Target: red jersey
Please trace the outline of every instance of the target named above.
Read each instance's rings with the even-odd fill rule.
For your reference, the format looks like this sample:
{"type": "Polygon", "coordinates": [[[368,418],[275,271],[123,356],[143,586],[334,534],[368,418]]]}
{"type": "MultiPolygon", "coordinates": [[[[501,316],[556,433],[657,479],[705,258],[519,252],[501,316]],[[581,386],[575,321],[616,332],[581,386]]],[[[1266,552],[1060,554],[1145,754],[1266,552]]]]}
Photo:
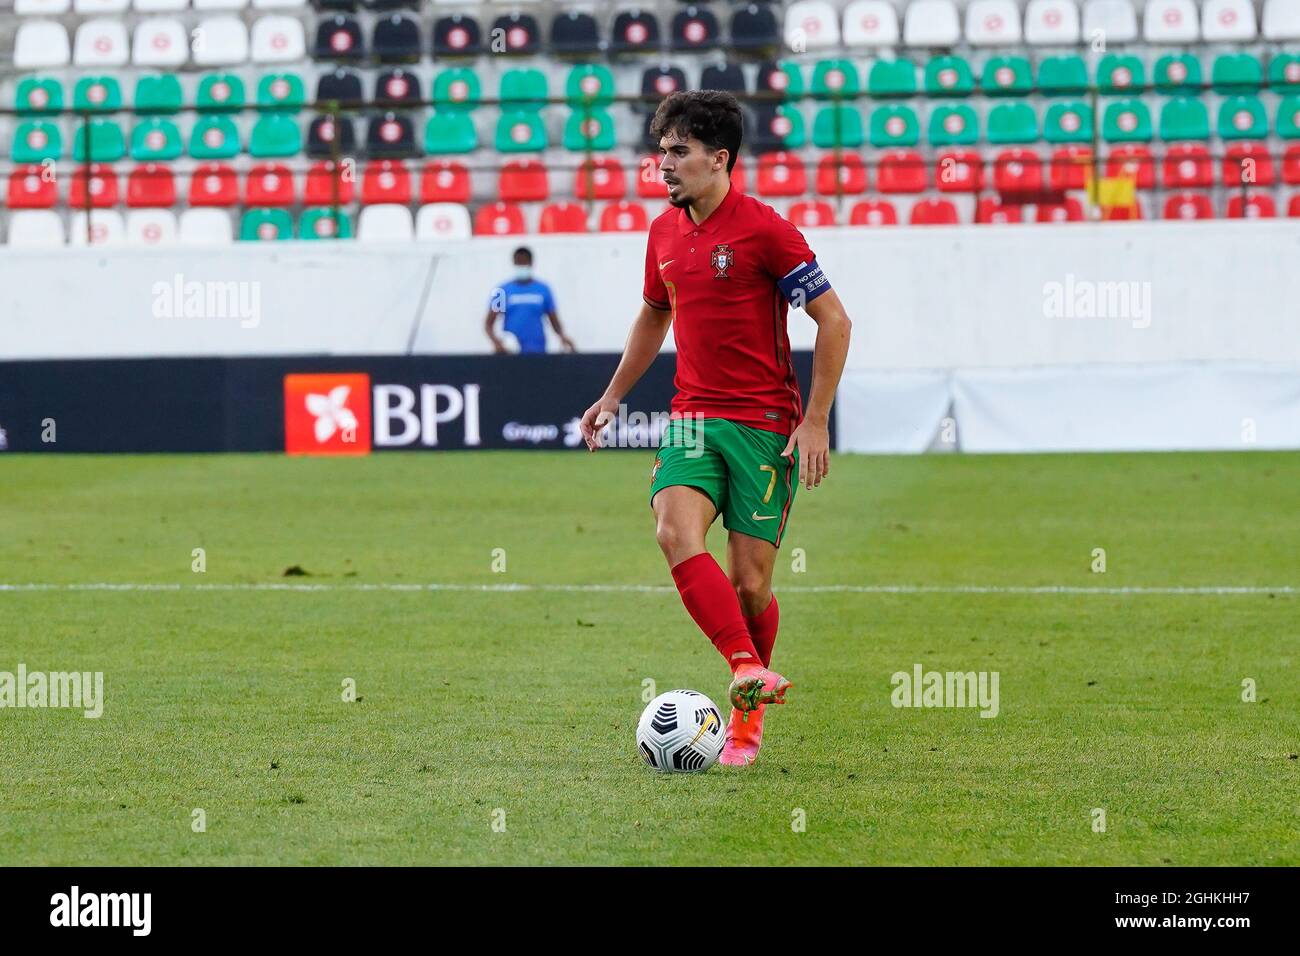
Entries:
{"type": "Polygon", "coordinates": [[[691,414],[720,418],[787,435],[800,423],[803,408],[791,356],[786,324],[790,284],[798,278],[804,303],[829,288],[816,266],[813,254],[800,231],[769,206],[732,187],[717,208],[698,225],[684,208],[669,209],[651,223],[647,245],[643,297],[651,307],[672,311],[677,360],[672,416],[691,414]],[[804,281],[811,265],[817,277],[812,285],[804,281]]]}

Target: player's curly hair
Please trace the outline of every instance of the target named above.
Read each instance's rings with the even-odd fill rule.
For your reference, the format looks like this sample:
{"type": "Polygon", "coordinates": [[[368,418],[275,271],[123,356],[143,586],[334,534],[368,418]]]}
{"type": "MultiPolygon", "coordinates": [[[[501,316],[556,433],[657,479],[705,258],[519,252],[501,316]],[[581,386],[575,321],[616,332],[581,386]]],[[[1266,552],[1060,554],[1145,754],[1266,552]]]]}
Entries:
{"type": "Polygon", "coordinates": [[[671,132],[683,138],[694,137],[711,149],[727,149],[729,153],[727,169],[729,174],[736,161],[742,140],[743,116],[739,103],[731,93],[712,90],[674,92],[661,102],[656,111],[650,129],[651,136],[656,140],[671,132]]]}

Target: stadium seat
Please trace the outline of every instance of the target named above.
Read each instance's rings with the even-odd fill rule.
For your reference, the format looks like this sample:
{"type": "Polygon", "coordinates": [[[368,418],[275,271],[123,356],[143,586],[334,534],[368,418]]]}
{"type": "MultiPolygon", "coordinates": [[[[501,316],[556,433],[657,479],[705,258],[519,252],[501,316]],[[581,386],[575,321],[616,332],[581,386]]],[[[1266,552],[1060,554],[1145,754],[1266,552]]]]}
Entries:
{"type": "Polygon", "coordinates": [[[1202,78],[1200,61],[1191,52],[1180,54],[1165,54],[1156,61],[1153,71],[1153,85],[1158,92],[1171,95],[1185,94],[1194,96],[1199,94],[1202,78]]]}
{"type": "Polygon", "coordinates": [[[227,245],[233,240],[230,216],[222,210],[203,208],[189,208],[180,213],[178,227],[179,241],[183,244],[208,245],[227,245]]]}
{"type": "Polygon", "coordinates": [[[620,200],[609,204],[601,211],[598,228],[600,232],[643,232],[648,229],[649,221],[644,207],[639,203],[620,200]]]}
{"type": "Polygon", "coordinates": [[[825,0],[796,0],[786,8],[783,29],[783,39],[786,46],[795,53],[802,53],[837,47],[841,43],[838,18],[835,8],[825,0]]]}
{"type": "Polygon", "coordinates": [[[589,12],[569,9],[552,20],[549,42],[550,49],[557,55],[594,55],[600,51],[600,38],[596,20],[589,12]]]}
{"type": "Polygon", "coordinates": [[[887,0],[853,0],[844,10],[842,32],[843,45],[850,48],[865,47],[877,48],[882,47],[891,48],[898,45],[900,38],[899,20],[894,5],[887,0]]]}
{"type": "Polygon", "coordinates": [[[1179,143],[1170,145],[1166,150],[1162,165],[1162,186],[1167,189],[1177,189],[1181,190],[1201,188],[1208,188],[1213,185],[1213,169],[1209,149],[1202,143],[1179,143]]]}
{"type": "Polygon", "coordinates": [[[348,172],[349,167],[340,164],[336,173],[334,163],[328,159],[311,164],[306,174],[303,193],[303,204],[310,206],[330,206],[351,204],[354,193],[355,173],[348,172]]]}
{"type": "Polygon", "coordinates": [[[670,28],[670,48],[675,51],[704,51],[718,47],[721,32],[717,18],[708,8],[691,4],[675,13],[670,28]]]}
{"type": "Polygon", "coordinates": [[[684,71],[681,68],[664,63],[654,67],[650,67],[643,71],[641,79],[641,95],[649,100],[648,107],[651,112],[657,106],[658,100],[678,91],[686,90],[688,85],[684,71]]]}
{"type": "Polygon", "coordinates": [[[68,12],[71,6],[71,0],[13,0],[13,12],[20,16],[57,16],[68,12]]]}
{"type": "Polygon", "coordinates": [[[11,209],[48,209],[54,207],[58,200],[58,183],[51,167],[31,164],[17,167],[9,174],[7,193],[7,206],[11,209]]]}
{"type": "Polygon", "coordinates": [[[1155,188],[1155,171],[1156,163],[1149,147],[1143,144],[1129,144],[1116,147],[1109,152],[1106,158],[1105,175],[1109,178],[1123,178],[1132,180],[1138,190],[1147,190],[1155,188]]]}
{"type": "Polygon", "coordinates": [[[1097,67],[1096,74],[1098,90],[1104,94],[1128,95],[1134,92],[1141,92],[1145,86],[1145,70],[1142,62],[1136,55],[1109,53],[1102,57],[1097,67]]]}
{"type": "Polygon", "coordinates": [[[990,144],[1001,145],[1034,143],[1038,138],[1038,122],[1033,108],[1025,101],[1000,103],[991,110],[988,116],[986,135],[990,144]]]}
{"type": "Polygon", "coordinates": [[[80,15],[120,14],[125,12],[130,5],[130,0],[73,0],[73,12],[80,15]]]}
{"type": "Polygon", "coordinates": [[[297,202],[293,174],[289,167],[279,163],[263,163],[255,165],[249,169],[245,180],[244,203],[249,206],[276,207],[293,205],[297,202]]]}
{"type": "Polygon", "coordinates": [[[1210,131],[1208,113],[1203,102],[1199,98],[1179,96],[1167,100],[1161,108],[1160,119],[1160,138],[1168,142],[1181,141],[1204,141],[1209,139],[1210,131]]]}
{"type": "Polygon", "coordinates": [[[98,112],[118,112],[122,107],[122,97],[120,85],[117,79],[111,76],[86,76],[78,80],[74,88],[73,107],[75,111],[98,112]]]}
{"type": "Polygon", "coordinates": [[[909,58],[875,60],[868,74],[867,81],[868,94],[874,98],[909,97],[917,93],[916,68],[909,58]]]}
{"type": "Polygon", "coordinates": [[[414,18],[395,13],[378,21],[373,27],[371,49],[375,58],[384,63],[418,62],[421,52],[420,26],[414,18]]]}
{"type": "Polygon", "coordinates": [[[797,154],[785,152],[765,153],[758,158],[756,187],[757,195],[767,197],[791,197],[803,195],[807,188],[807,180],[805,168],[802,160],[797,154]]]}
{"type": "Polygon", "coordinates": [[[925,191],[927,178],[925,164],[920,153],[909,150],[888,150],[881,154],[878,167],[877,186],[880,193],[919,193],[925,191]]]}
{"type": "Polygon", "coordinates": [[[1109,142],[1149,142],[1153,137],[1152,123],[1149,111],[1145,103],[1138,99],[1126,99],[1111,102],[1106,108],[1103,115],[1102,134],[1103,139],[1109,142]]]}
{"type": "Polygon", "coordinates": [[[965,12],[965,39],[971,46],[1016,46],[1021,40],[1020,12],[1014,0],[969,0],[965,12]]]}
{"type": "Polygon", "coordinates": [[[1203,193],[1184,191],[1170,195],[1165,202],[1162,218],[1169,220],[1199,220],[1215,218],[1212,204],[1209,196],[1203,193]]]}
{"type": "Polygon", "coordinates": [[[1300,139],[1300,96],[1292,95],[1281,98],[1278,104],[1276,117],[1275,130],[1278,136],[1284,139],[1300,139]]]}
{"type": "Polygon", "coordinates": [[[799,228],[825,227],[836,225],[836,219],[834,210],[830,204],[824,201],[801,201],[790,204],[786,213],[786,219],[799,228]]]}
{"type": "Polygon", "coordinates": [[[21,115],[53,115],[62,111],[64,99],[63,84],[51,77],[27,76],[18,81],[15,96],[15,112],[21,115]]]}
{"type": "Polygon", "coordinates": [[[1287,208],[1287,217],[1294,218],[1300,217],[1300,194],[1295,194],[1289,200],[1287,208]]]}
{"type": "Polygon", "coordinates": [[[1226,211],[1226,219],[1247,219],[1272,218],[1276,217],[1276,206],[1273,197],[1265,192],[1252,192],[1244,197],[1239,193],[1229,196],[1226,211]]]}
{"type": "Polygon", "coordinates": [[[496,126],[495,143],[496,150],[503,153],[518,152],[537,152],[546,148],[548,144],[545,125],[540,114],[530,109],[502,109],[496,126]]]}
{"type": "Polygon", "coordinates": [[[62,134],[59,127],[49,119],[18,122],[11,145],[11,159],[18,164],[38,164],[48,160],[56,160],[62,157],[63,149],[62,134]]]}
{"type": "Polygon", "coordinates": [[[352,239],[354,234],[350,217],[345,210],[317,207],[304,209],[299,220],[298,237],[303,240],[312,240],[316,241],[352,239]]]}
{"type": "Polygon", "coordinates": [[[318,106],[330,103],[336,103],[343,106],[361,106],[364,101],[363,87],[360,75],[353,70],[338,66],[333,71],[319,75],[317,82],[315,99],[318,106]]]}
{"type": "Polygon", "coordinates": [[[294,238],[293,222],[290,213],[284,209],[254,209],[245,210],[240,220],[239,239],[243,241],[282,241],[294,238]]]}
{"type": "Polygon", "coordinates": [[[234,168],[226,164],[214,163],[203,163],[196,167],[191,176],[187,202],[191,206],[209,206],[232,207],[238,203],[239,197],[238,182],[234,168]]]}
{"type": "Polygon", "coordinates": [[[410,173],[401,161],[385,159],[369,162],[364,169],[361,182],[360,199],[362,205],[379,205],[388,204],[409,205],[412,200],[412,186],[410,173]]]}
{"type": "Polygon", "coordinates": [[[442,17],[435,22],[433,30],[433,52],[435,57],[471,57],[479,55],[482,51],[482,42],[480,26],[474,18],[457,13],[450,16],[442,17]]]}
{"type": "MultiPolygon", "coordinates": [[[[306,57],[305,38],[301,21],[289,16],[279,15],[267,15],[254,20],[251,33],[250,50],[251,60],[256,63],[290,63],[302,60],[306,57]]],[[[184,225],[182,221],[182,235],[184,235],[184,225]]]]}
{"type": "Polygon", "coordinates": [[[62,221],[57,213],[46,210],[25,210],[12,213],[8,218],[8,231],[7,244],[12,248],[35,247],[45,247],[65,244],[65,236],[62,221]]]}
{"type": "Polygon", "coordinates": [[[493,22],[490,29],[490,36],[495,44],[497,38],[501,39],[500,47],[490,44],[489,49],[496,54],[527,56],[536,54],[540,47],[540,30],[536,19],[530,14],[515,11],[498,17],[493,22]]]}
{"type": "Polygon", "coordinates": [[[1276,53],[1271,58],[1269,63],[1268,84],[1276,92],[1300,92],[1300,54],[1292,53],[1276,53]]]}
{"type": "Polygon", "coordinates": [[[143,75],[137,79],[134,91],[133,100],[137,113],[171,115],[178,113],[183,106],[183,95],[178,78],[173,74],[143,75]]]}
{"type": "MultiPolygon", "coordinates": [[[[650,155],[642,158],[638,164],[635,176],[636,183],[635,188],[636,195],[641,198],[666,200],[666,188],[661,175],[658,170],[659,157],[655,155],[650,155]]],[[[739,159],[732,173],[732,183],[733,187],[737,186],[735,172],[740,166],[739,159]]]]}
{"type": "Polygon", "coordinates": [[[76,127],[73,143],[73,159],[78,162],[115,162],[126,156],[126,140],[121,126],[115,121],[96,118],[76,127]]]}
{"type": "Polygon", "coordinates": [[[906,6],[903,36],[904,45],[910,47],[952,47],[960,42],[960,28],[958,12],[952,0],[913,0],[906,6]]]}
{"type": "Polygon", "coordinates": [[[312,55],[317,61],[337,61],[354,62],[362,60],[367,55],[361,29],[357,21],[352,17],[340,14],[321,21],[318,25],[312,55]]]}
{"type": "Polygon", "coordinates": [[[1002,194],[1036,194],[1042,192],[1042,167],[1041,158],[1032,150],[1015,148],[1001,151],[993,161],[993,189],[1002,194]]]}
{"type": "Polygon", "coordinates": [[[1088,89],[1088,69],[1082,58],[1076,55],[1059,55],[1045,58],[1039,62],[1038,83],[1040,92],[1045,96],[1076,96],[1084,94],[1088,89]]]}
{"type": "Polygon", "coordinates": [[[426,126],[425,137],[425,152],[432,155],[472,153],[478,146],[477,132],[469,114],[457,108],[434,108],[426,126]]]}
{"type": "Polygon", "coordinates": [[[171,169],[166,166],[153,163],[147,163],[133,169],[127,177],[126,205],[133,208],[156,207],[169,207],[174,205],[176,201],[175,181],[171,169]]]}
{"type": "Polygon", "coordinates": [[[583,162],[577,170],[574,181],[574,197],[580,200],[614,200],[621,199],[627,194],[626,178],[622,164],[614,157],[591,157],[583,162]]]}
{"type": "Polygon", "coordinates": [[[941,152],[937,155],[935,165],[935,180],[937,189],[941,192],[954,193],[977,193],[983,189],[984,163],[978,151],[973,149],[949,149],[941,152]]]}
{"type": "Polygon", "coordinates": [[[908,147],[918,145],[920,138],[920,124],[915,112],[910,106],[880,106],[872,111],[870,119],[869,141],[873,147],[881,148],[892,147],[908,147]]]}
{"type": "Polygon", "coordinates": [[[435,79],[433,89],[433,102],[436,108],[455,108],[463,110],[471,110],[477,106],[481,98],[481,83],[475,71],[465,67],[458,67],[441,71],[435,79]]]}
{"type": "Polygon", "coordinates": [[[1024,40],[1031,45],[1064,47],[1073,46],[1080,41],[1080,22],[1078,8],[1074,0],[1029,0],[1024,15],[1024,40]]]}
{"type": "Polygon", "coordinates": [[[1147,0],[1144,7],[1143,24],[1143,37],[1149,44],[1168,44],[1193,43],[1200,39],[1198,12],[1194,0],[1147,0]]]}
{"type": "Polygon", "coordinates": [[[1223,185],[1233,187],[1249,185],[1265,187],[1272,186],[1275,182],[1275,171],[1272,155],[1267,145],[1263,143],[1248,143],[1236,142],[1226,146],[1221,172],[1223,185]]]}
{"type": "Polygon", "coordinates": [[[857,203],[851,208],[848,221],[850,225],[879,226],[897,224],[897,213],[892,203],[884,200],[866,200],[857,203]]]}
{"type": "Polygon", "coordinates": [[[1289,185],[1300,185],[1300,143],[1288,147],[1282,156],[1282,172],[1281,177],[1283,182],[1289,185]]]}
{"type": "MultiPolygon", "coordinates": [[[[756,154],[775,150],[802,148],[807,138],[802,113],[795,105],[787,104],[776,106],[769,104],[761,104],[755,108],[755,119],[749,126],[750,132],[746,144],[756,154]]],[[[848,140],[852,132],[853,117],[846,114],[850,112],[856,116],[856,108],[841,103],[839,109],[847,112],[839,116],[841,135],[848,140]]],[[[857,123],[858,141],[862,142],[860,116],[857,123]]],[[[831,119],[832,127],[837,120],[831,119]]]]}
{"type": "MultiPolygon", "coordinates": [[[[827,149],[836,148],[856,149],[862,146],[864,138],[861,116],[856,106],[845,103],[820,108],[814,120],[813,141],[816,146],[827,149]]],[[[793,147],[800,145],[801,137],[787,137],[786,145],[793,147]]],[[[801,116],[798,112],[791,107],[781,107],[792,116],[801,116]]]]}
{"type": "Polygon", "coordinates": [[[1202,12],[1201,26],[1202,38],[1207,42],[1242,42],[1255,40],[1257,35],[1257,25],[1254,6],[1249,0],[1205,0],[1202,12]]]}
{"type": "Polygon", "coordinates": [[[1269,128],[1267,116],[1263,105],[1259,98],[1252,96],[1236,96],[1225,99],[1220,106],[1217,127],[1218,134],[1223,140],[1263,139],[1268,136],[1269,128]]]}
{"type": "Polygon", "coordinates": [[[773,93],[783,95],[789,100],[796,100],[804,95],[803,75],[798,64],[788,61],[778,63],[769,61],[760,65],[756,80],[755,89],[757,93],[773,93]]]}
{"type": "Polygon", "coordinates": [[[116,210],[97,210],[92,212],[81,211],[72,213],[69,219],[68,241],[73,247],[91,246],[112,246],[125,244],[126,238],[124,217],[116,210]]]}
{"type": "Polygon", "coordinates": [[[278,158],[295,156],[302,152],[302,136],[298,122],[294,117],[279,113],[267,113],[258,117],[252,128],[248,151],[253,158],[278,158]]]}
{"type": "Polygon", "coordinates": [[[1090,180],[1093,176],[1094,156],[1092,147],[1076,144],[1055,149],[1050,157],[1049,170],[1049,190],[1059,193],[1069,190],[1082,190],[1087,188],[1090,180]]]}
{"type": "Polygon", "coordinates": [[[129,48],[126,29],[122,22],[108,19],[94,19],[82,22],[77,30],[73,48],[73,63],[80,67],[120,67],[127,63],[129,48]]]}
{"type": "Polygon", "coordinates": [[[498,176],[497,191],[497,199],[507,202],[535,202],[548,200],[550,194],[549,179],[546,167],[539,159],[516,159],[505,161],[498,176]]]}
{"type": "MultiPolygon", "coordinates": [[[[609,52],[615,54],[628,54],[654,51],[660,47],[660,30],[658,22],[653,13],[638,8],[619,12],[614,19],[609,44],[609,52]]],[[[477,217],[475,223],[475,231],[479,233],[477,217]]]]}
{"type": "Polygon", "coordinates": [[[1211,80],[1214,91],[1223,94],[1252,94],[1257,92],[1264,82],[1264,69],[1259,59],[1246,53],[1222,54],[1215,58],[1211,72],[1211,80]]]}
{"type": "Polygon", "coordinates": [[[236,74],[224,73],[222,74],[207,74],[201,78],[195,96],[195,108],[200,112],[241,111],[245,104],[245,91],[243,80],[236,74]]]}
{"type": "Polygon", "coordinates": [[[565,123],[562,142],[565,149],[573,152],[604,151],[612,150],[616,144],[616,131],[612,117],[606,109],[595,107],[580,107],[571,111],[565,123]]]}
{"type": "Polygon", "coordinates": [[[1099,36],[1103,38],[1108,46],[1132,42],[1138,39],[1138,31],[1135,7],[1131,0],[1085,0],[1083,9],[1082,40],[1092,43],[1092,38],[1099,36]]]}
{"type": "Polygon", "coordinates": [[[400,67],[385,69],[376,79],[374,96],[372,101],[376,104],[389,108],[414,108],[420,106],[423,100],[421,93],[421,83],[418,75],[400,67]]]}
{"type": "Polygon", "coordinates": [[[587,224],[586,211],[582,205],[574,202],[557,202],[543,207],[540,214],[538,232],[543,234],[566,233],[587,233],[587,224]]]}
{"type": "Polygon", "coordinates": [[[503,108],[517,108],[522,107],[539,108],[544,105],[549,95],[548,85],[546,76],[540,69],[509,69],[502,74],[498,96],[503,108]]]}
{"type": "Polygon", "coordinates": [[[818,195],[826,196],[837,195],[859,195],[866,192],[868,185],[868,172],[860,154],[849,152],[836,154],[826,154],[819,159],[815,179],[815,188],[818,195]]]}
{"type": "Polygon", "coordinates": [[[930,58],[926,64],[924,72],[924,90],[927,97],[963,97],[971,95],[974,91],[974,77],[970,66],[966,59],[958,56],[941,55],[930,58]]]}
{"type": "MultiPolygon", "coordinates": [[[[133,34],[131,60],[135,66],[174,68],[185,64],[189,58],[189,39],[185,28],[180,21],[172,18],[155,17],[143,20],[136,26],[133,34]]],[[[199,45],[206,50],[208,44],[206,34],[199,34],[199,45]]]]}
{"type": "Polygon", "coordinates": [[[573,67],[566,80],[565,89],[566,102],[571,106],[588,105],[608,106],[612,102],[616,92],[613,74],[608,67],[602,64],[584,64],[573,67]]]}
{"type": "Polygon", "coordinates": [[[125,244],[137,246],[167,246],[175,243],[178,237],[178,227],[176,215],[169,209],[154,208],[133,210],[127,213],[124,226],[125,234],[125,244]]]}
{"type": "Polygon", "coordinates": [[[526,229],[522,211],[516,204],[497,201],[480,207],[474,218],[474,235],[508,235],[525,233],[526,229]]]}
{"type": "Polygon", "coordinates": [[[780,29],[771,4],[751,2],[744,6],[737,7],[732,14],[729,29],[730,41],[728,45],[731,50],[746,54],[757,54],[773,50],[780,44],[780,29]]]}
{"type": "Polygon", "coordinates": [[[705,66],[701,71],[698,89],[720,90],[742,95],[748,92],[743,69],[736,63],[716,63],[705,66]]]}
{"type": "Polygon", "coordinates": [[[1083,101],[1068,101],[1053,104],[1048,109],[1044,119],[1043,137],[1046,142],[1053,144],[1080,143],[1091,142],[1093,137],[1093,112],[1091,106],[1083,101]]]}
{"type": "Polygon", "coordinates": [[[245,63],[249,58],[250,44],[247,26],[236,16],[217,16],[204,19],[195,30],[192,46],[192,58],[195,64],[202,66],[233,65],[245,63]]]}
{"type": "Polygon", "coordinates": [[[1022,219],[1022,207],[1017,204],[1007,204],[994,197],[985,197],[978,202],[974,221],[978,224],[989,225],[1020,223],[1022,219]]]}
{"type": "Polygon", "coordinates": [[[369,156],[380,158],[407,158],[420,155],[420,151],[417,145],[412,121],[407,114],[391,111],[370,118],[366,138],[366,150],[369,156]]]}
{"type": "Polygon", "coordinates": [[[415,223],[416,238],[422,240],[463,240],[471,237],[472,231],[469,213],[464,205],[451,202],[439,202],[423,205],[417,212],[415,223]]]}
{"type": "Polygon", "coordinates": [[[351,118],[344,116],[319,115],[312,119],[308,128],[306,154],[312,158],[328,158],[338,155],[347,155],[353,152],[356,146],[355,131],[351,118]]]}
{"type": "Polygon", "coordinates": [[[1006,96],[1023,97],[1032,93],[1033,85],[1031,66],[1025,57],[1017,55],[1002,55],[992,57],[986,62],[981,75],[981,88],[987,96],[1006,96]]]}
{"type": "Polygon", "coordinates": [[[169,161],[180,158],[183,153],[183,146],[180,132],[175,122],[160,117],[144,118],[136,124],[131,133],[130,155],[132,159],[140,162],[169,161]]]}
{"type": "Polygon", "coordinates": [[[819,60],[814,66],[811,83],[811,92],[814,97],[821,100],[845,98],[852,99],[857,97],[860,87],[857,70],[852,61],[843,59],[819,60]]]}
{"type": "Polygon", "coordinates": [[[954,225],[960,223],[960,218],[955,205],[950,200],[934,198],[927,198],[917,202],[912,206],[909,217],[909,225],[954,225]]]}
{"type": "Polygon", "coordinates": [[[462,163],[446,160],[434,160],[425,164],[421,174],[420,189],[420,202],[424,204],[464,204],[469,202],[471,195],[471,182],[468,168],[462,163]]]}
{"type": "Polygon", "coordinates": [[[29,70],[64,66],[69,63],[71,56],[68,34],[64,27],[57,22],[38,20],[19,24],[13,42],[13,67],[18,70],[29,70]]]}
{"type": "Polygon", "coordinates": [[[1262,18],[1261,32],[1264,38],[1272,41],[1300,39],[1300,0],[1265,0],[1262,18]]]}

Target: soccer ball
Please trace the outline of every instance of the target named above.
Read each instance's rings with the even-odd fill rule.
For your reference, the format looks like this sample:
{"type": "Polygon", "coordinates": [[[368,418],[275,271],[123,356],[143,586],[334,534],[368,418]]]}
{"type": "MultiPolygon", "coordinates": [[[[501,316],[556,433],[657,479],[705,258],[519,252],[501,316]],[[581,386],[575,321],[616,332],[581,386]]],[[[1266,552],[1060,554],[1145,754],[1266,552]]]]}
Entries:
{"type": "Polygon", "coordinates": [[[708,697],[691,690],[672,690],[656,697],[647,705],[640,718],[636,734],[637,747],[649,767],[662,772],[703,772],[716,763],[725,743],[725,726],[718,708],[708,697]]]}

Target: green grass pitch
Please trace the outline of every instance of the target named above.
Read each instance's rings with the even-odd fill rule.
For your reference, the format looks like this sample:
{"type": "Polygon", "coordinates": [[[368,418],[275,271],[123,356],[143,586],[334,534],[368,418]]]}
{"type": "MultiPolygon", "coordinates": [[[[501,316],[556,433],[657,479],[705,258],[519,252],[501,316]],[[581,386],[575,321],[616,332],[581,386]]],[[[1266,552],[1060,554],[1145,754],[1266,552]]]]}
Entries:
{"type": "Polygon", "coordinates": [[[681,607],[655,543],[646,499],[650,454],[482,452],[313,460],[275,456],[11,457],[0,461],[0,583],[60,586],[0,592],[0,669],[104,671],[106,703],[98,721],[67,710],[0,709],[0,864],[1300,864],[1300,593],[1119,592],[1123,588],[1300,587],[1300,454],[834,457],[827,485],[798,495],[775,579],[783,616],[774,664],[797,683],[787,706],[770,712],[761,761],[747,770],[659,776],[642,765],[632,742],[645,680],[725,698],[726,668],[681,607]],[[928,670],[998,671],[1001,713],[989,720],[970,709],[894,709],[889,676],[919,663],[928,670]],[[494,590],[365,590],[367,584],[490,585],[494,590]],[[63,584],[179,584],[180,590],[81,590],[63,584]],[[612,590],[500,589],[503,585],[656,585],[612,590]],[[830,585],[935,587],[921,592],[815,591],[830,585]],[[1033,586],[1117,589],[1099,593],[1026,593],[1033,586]],[[319,590],[253,590],[255,584],[321,585],[319,590]],[[1106,549],[1106,573],[1092,572],[1094,548],[1106,549]],[[192,571],[193,549],[205,549],[206,572],[192,571]],[[1242,701],[1244,679],[1256,681],[1256,702],[1242,701]],[[1093,832],[1093,809],[1105,810],[1106,832],[1093,832]],[[357,701],[342,701],[346,678],[356,680],[357,701]],[[206,832],[193,831],[194,809],[205,811],[206,832]]]}

